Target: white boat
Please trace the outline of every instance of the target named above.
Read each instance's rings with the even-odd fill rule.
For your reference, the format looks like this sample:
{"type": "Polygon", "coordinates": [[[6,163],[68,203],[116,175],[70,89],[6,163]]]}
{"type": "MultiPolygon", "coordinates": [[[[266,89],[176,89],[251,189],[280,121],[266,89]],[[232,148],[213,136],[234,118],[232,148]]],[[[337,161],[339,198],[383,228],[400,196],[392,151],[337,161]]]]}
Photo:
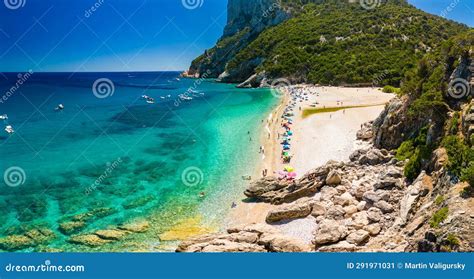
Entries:
{"type": "Polygon", "coordinates": [[[184,101],[190,100],[194,99],[192,97],[188,96],[184,95],[186,94],[181,94],[180,93],[179,98],[184,101]]]}
{"type": "Polygon", "coordinates": [[[156,101],[152,98],[150,97],[145,101],[149,104],[154,104],[155,102],[156,101]]]}
{"type": "Polygon", "coordinates": [[[8,120],[8,118],[7,114],[2,114],[4,115],[0,115],[0,120],[8,120]]]}
{"type": "Polygon", "coordinates": [[[5,131],[9,134],[13,134],[14,132],[13,127],[11,125],[7,125],[5,128],[5,131]]]}
{"type": "Polygon", "coordinates": [[[142,95],[142,99],[148,99],[151,98],[147,95],[142,95]]]}
{"type": "Polygon", "coordinates": [[[64,109],[64,105],[63,104],[59,104],[55,109],[57,111],[63,110],[64,109]]]}

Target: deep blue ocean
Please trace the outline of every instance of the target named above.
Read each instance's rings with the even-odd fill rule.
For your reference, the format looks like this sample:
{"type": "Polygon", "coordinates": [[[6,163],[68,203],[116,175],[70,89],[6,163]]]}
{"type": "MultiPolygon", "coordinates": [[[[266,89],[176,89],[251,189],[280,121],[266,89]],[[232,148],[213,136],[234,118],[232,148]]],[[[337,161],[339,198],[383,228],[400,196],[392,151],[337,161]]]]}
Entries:
{"type": "Polygon", "coordinates": [[[218,230],[225,221],[231,203],[240,197],[247,183],[240,177],[254,174],[258,158],[259,137],[263,121],[279,101],[266,89],[236,89],[234,85],[217,83],[211,80],[184,79],[176,72],[143,72],[137,73],[6,73],[0,74],[0,115],[7,114],[8,119],[0,120],[0,168],[3,178],[0,182],[0,244],[11,239],[39,232],[46,237],[34,237],[18,250],[25,251],[171,251],[183,235],[218,230]],[[146,222],[146,232],[128,234],[123,238],[95,246],[71,243],[71,238],[78,235],[89,235],[104,229],[115,230],[121,226],[146,222]],[[9,124],[15,132],[10,134],[3,129],[9,124]],[[57,109],[61,103],[65,109],[57,109]]]}

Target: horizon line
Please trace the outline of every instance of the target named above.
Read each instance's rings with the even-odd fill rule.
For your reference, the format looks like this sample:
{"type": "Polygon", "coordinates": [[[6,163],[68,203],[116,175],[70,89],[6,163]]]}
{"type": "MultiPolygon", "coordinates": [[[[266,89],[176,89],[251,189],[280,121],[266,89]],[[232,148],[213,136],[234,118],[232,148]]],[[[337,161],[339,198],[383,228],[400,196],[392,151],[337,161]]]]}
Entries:
{"type": "Polygon", "coordinates": [[[23,73],[31,71],[34,73],[69,73],[67,74],[76,73],[157,73],[162,72],[160,73],[167,72],[178,72],[182,73],[186,70],[172,70],[168,71],[164,70],[150,71],[37,71],[27,70],[25,71],[0,71],[0,73],[4,74],[13,73],[23,73]]]}

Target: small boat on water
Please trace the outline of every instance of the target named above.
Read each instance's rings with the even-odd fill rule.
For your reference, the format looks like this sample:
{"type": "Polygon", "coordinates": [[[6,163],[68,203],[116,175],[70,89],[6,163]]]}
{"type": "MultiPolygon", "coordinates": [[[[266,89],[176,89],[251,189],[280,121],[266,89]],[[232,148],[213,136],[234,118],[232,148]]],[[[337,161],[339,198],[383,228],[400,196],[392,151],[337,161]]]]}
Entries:
{"type": "Polygon", "coordinates": [[[189,96],[186,96],[185,94],[181,94],[178,96],[181,100],[186,101],[193,100],[193,98],[189,96]]]}
{"type": "Polygon", "coordinates": [[[2,114],[4,115],[0,115],[0,120],[8,120],[8,118],[7,114],[2,114]]]}
{"type": "Polygon", "coordinates": [[[145,99],[148,104],[153,104],[155,103],[155,99],[147,95],[142,95],[142,99],[145,99]]]}
{"type": "Polygon", "coordinates": [[[55,111],[60,111],[64,109],[64,105],[63,104],[59,104],[55,109],[55,111]]]}
{"type": "Polygon", "coordinates": [[[15,132],[12,126],[11,125],[7,125],[5,128],[5,131],[9,134],[13,134],[15,132]]]}

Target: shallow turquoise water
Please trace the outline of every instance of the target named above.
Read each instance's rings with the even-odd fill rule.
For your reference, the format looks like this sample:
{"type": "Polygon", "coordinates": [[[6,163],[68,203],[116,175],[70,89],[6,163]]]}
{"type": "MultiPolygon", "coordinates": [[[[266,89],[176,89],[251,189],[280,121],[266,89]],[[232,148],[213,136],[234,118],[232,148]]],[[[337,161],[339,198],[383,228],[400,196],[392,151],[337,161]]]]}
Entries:
{"type": "MultiPolygon", "coordinates": [[[[156,250],[156,236],[181,220],[198,215],[202,217],[203,223],[218,224],[223,221],[232,201],[238,198],[245,184],[240,176],[253,173],[258,159],[259,133],[262,121],[278,102],[266,89],[252,90],[237,89],[231,85],[177,78],[179,73],[136,73],[130,74],[97,74],[35,74],[5,101],[0,104],[0,114],[8,113],[9,118],[4,124],[13,126],[17,133],[8,136],[3,130],[0,134],[0,168],[2,173],[11,167],[20,167],[24,172],[24,184],[11,188],[2,181],[0,189],[0,236],[20,235],[35,227],[50,228],[56,236],[53,240],[24,249],[41,251],[56,248],[67,251],[103,249],[125,251],[144,247],[137,244],[132,248],[123,241],[97,248],[67,243],[70,235],[94,232],[99,229],[112,228],[139,218],[149,220],[152,224],[151,232],[132,238],[136,242],[150,242],[156,250]],[[94,81],[100,78],[108,78],[113,81],[115,88],[113,95],[102,99],[95,97],[91,89],[94,81]],[[92,212],[83,225],[73,232],[65,233],[57,228],[60,223],[76,220],[78,214],[92,212]],[[194,88],[194,100],[179,102],[178,94],[185,93],[189,87],[194,88]],[[140,97],[145,94],[155,98],[156,104],[148,104],[140,97]],[[53,109],[61,102],[66,108],[59,112],[53,109]],[[206,192],[204,199],[199,197],[200,192],[206,192]]],[[[0,92],[7,92],[17,79],[16,74],[0,82],[0,92]]]]}

